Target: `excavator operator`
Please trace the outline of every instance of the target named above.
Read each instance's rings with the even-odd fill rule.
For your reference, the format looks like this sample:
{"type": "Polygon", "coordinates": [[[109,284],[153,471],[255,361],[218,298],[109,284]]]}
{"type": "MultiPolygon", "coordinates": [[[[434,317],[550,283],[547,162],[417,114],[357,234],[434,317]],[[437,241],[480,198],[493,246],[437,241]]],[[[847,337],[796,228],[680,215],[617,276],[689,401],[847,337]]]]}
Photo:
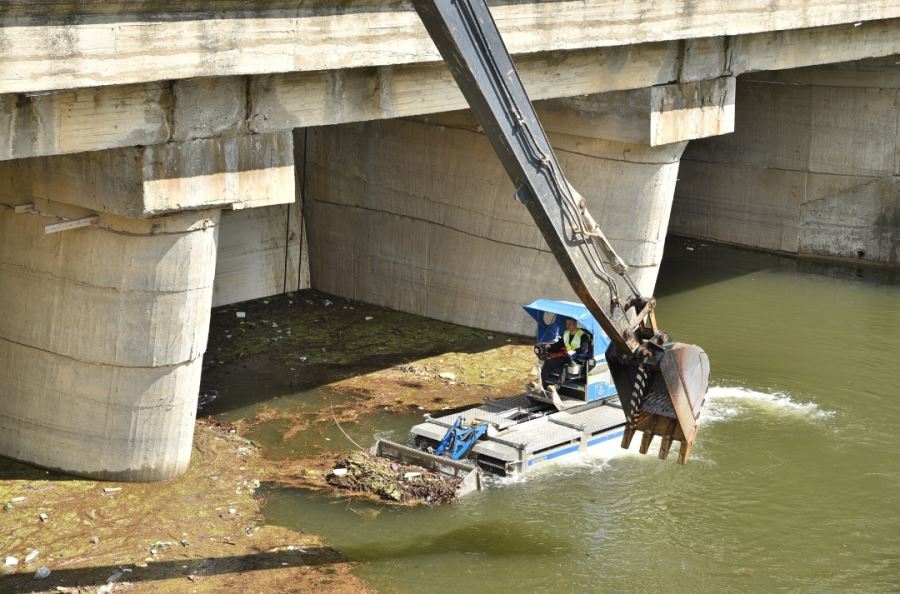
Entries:
{"type": "Polygon", "coordinates": [[[574,360],[582,364],[589,348],[589,342],[586,338],[586,333],[579,327],[573,318],[565,318],[566,329],[561,337],[547,349],[547,357],[541,368],[541,379],[545,386],[552,384],[561,384],[564,380],[564,368],[574,360]]]}

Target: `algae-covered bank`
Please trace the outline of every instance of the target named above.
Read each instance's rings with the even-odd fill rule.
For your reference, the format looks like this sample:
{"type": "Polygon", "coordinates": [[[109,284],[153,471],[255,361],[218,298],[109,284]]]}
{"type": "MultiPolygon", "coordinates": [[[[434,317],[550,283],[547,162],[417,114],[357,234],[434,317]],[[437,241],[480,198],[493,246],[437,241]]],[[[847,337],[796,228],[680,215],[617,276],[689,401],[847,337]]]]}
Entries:
{"type": "Polygon", "coordinates": [[[353,565],[319,537],[300,526],[282,527],[265,523],[263,513],[269,492],[286,487],[328,491],[325,497],[338,501],[323,477],[340,454],[371,445],[378,431],[401,438],[425,411],[440,411],[519,391],[534,362],[529,345],[519,338],[461,327],[308,291],[214,309],[206,358],[191,465],[186,475],[161,483],[107,483],[65,476],[0,459],[0,564],[13,557],[16,564],[3,565],[0,592],[65,591],[213,592],[368,591],[367,585],[353,574],[353,565]],[[50,577],[35,579],[35,573],[46,566],[50,577]]]}
{"type": "Polygon", "coordinates": [[[271,476],[274,483],[330,490],[323,477],[340,453],[371,446],[376,436],[388,434],[403,441],[407,430],[427,412],[440,412],[480,402],[486,397],[499,397],[519,393],[532,372],[534,357],[527,339],[467,328],[308,291],[217,309],[214,313],[201,397],[202,413],[233,424],[241,435],[261,445],[263,456],[279,469],[271,476]]]}
{"type": "Polygon", "coordinates": [[[0,581],[0,591],[7,593],[42,591],[62,592],[129,591],[154,592],[293,591],[366,591],[365,585],[352,576],[341,555],[313,535],[262,524],[259,512],[265,496],[259,487],[269,471],[257,448],[226,427],[198,421],[190,470],[178,479],[156,483],[111,483],[77,479],[3,460],[0,464],[0,500],[5,505],[0,515],[0,563],[6,562],[0,581]],[[45,579],[34,579],[41,567],[51,572],[45,579]]]}

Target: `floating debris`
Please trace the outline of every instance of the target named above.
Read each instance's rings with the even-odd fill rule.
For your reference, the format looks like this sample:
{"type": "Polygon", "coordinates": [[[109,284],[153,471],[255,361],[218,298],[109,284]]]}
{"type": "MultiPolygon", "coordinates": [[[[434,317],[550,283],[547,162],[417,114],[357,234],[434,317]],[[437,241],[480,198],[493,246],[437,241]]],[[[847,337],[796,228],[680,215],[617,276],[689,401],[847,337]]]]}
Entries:
{"type": "Polygon", "coordinates": [[[342,489],[373,494],[385,501],[408,504],[426,503],[435,504],[448,503],[457,500],[456,489],[462,479],[440,475],[414,465],[401,464],[382,458],[377,458],[362,452],[355,452],[338,459],[335,470],[346,470],[344,474],[329,473],[326,478],[327,482],[333,486],[342,489]]]}
{"type": "Polygon", "coordinates": [[[51,572],[48,567],[42,566],[36,571],[34,575],[34,579],[44,579],[50,576],[51,572]]]}

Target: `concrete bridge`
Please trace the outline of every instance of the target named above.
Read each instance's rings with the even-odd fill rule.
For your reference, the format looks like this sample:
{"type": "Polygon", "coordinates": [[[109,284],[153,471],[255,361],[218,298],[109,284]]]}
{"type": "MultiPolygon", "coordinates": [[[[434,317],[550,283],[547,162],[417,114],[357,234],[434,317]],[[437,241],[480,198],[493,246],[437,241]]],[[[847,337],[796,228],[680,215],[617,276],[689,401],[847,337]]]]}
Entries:
{"type": "MultiPolygon", "coordinates": [[[[400,0],[187,1],[0,0],[0,454],[55,469],[96,477],[152,481],[173,476],[187,468],[211,306],[309,287],[450,321],[492,329],[525,330],[517,306],[537,296],[568,297],[569,291],[525,210],[512,201],[512,189],[410,5],[400,0]]],[[[686,0],[554,1],[502,0],[491,6],[564,166],[648,292],[653,288],[667,230],[771,250],[896,265],[900,259],[900,109],[900,7],[895,0],[686,0]]]]}

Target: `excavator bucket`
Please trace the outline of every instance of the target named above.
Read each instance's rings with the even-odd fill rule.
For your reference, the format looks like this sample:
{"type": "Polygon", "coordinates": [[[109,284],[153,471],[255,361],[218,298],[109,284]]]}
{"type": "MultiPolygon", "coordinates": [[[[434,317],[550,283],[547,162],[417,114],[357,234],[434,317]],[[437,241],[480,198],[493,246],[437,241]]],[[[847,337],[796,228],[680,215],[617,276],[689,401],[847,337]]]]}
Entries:
{"type": "Polygon", "coordinates": [[[620,356],[612,344],[607,352],[607,360],[627,421],[621,447],[628,449],[636,432],[643,432],[640,448],[642,454],[646,454],[655,435],[662,436],[658,458],[666,460],[672,442],[681,442],[678,462],[684,464],[689,456],[698,428],[698,420],[708,387],[709,361],[705,352],[698,346],[675,342],[670,342],[660,346],[648,344],[640,350],[637,356],[620,356]]]}

